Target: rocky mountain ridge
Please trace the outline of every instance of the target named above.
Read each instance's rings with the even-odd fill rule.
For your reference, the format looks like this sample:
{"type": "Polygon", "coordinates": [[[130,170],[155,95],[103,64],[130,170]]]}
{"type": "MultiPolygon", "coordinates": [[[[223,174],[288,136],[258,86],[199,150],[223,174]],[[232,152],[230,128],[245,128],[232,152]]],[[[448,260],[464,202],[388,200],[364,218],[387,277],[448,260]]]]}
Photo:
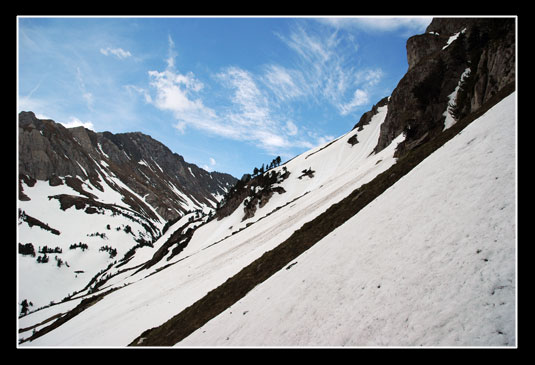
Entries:
{"type": "MultiPolygon", "coordinates": [[[[19,116],[19,181],[43,180],[48,181],[50,185],[61,184],[59,177],[80,177],[82,181],[88,180],[91,186],[101,191],[106,175],[103,170],[117,177],[127,188],[118,185],[108,180],[106,183],[118,191],[133,210],[141,214],[147,214],[152,219],[157,219],[151,208],[165,221],[176,219],[189,210],[216,207],[218,200],[237,181],[232,175],[216,172],[209,172],[185,161],[182,156],[171,152],[167,147],[150,137],[139,132],[116,134],[108,132],[97,133],[83,127],[67,128],[50,120],[40,120],[31,112],[21,112],[19,116]],[[138,196],[144,197],[144,201],[139,200],[138,196]]],[[[78,186],[80,193],[91,199],[94,195],[78,186]]],[[[20,184],[19,199],[27,199],[20,184]]]]}
{"type": "MultiPolygon", "coordinates": [[[[336,317],[339,308],[349,308],[336,327],[322,326],[320,332],[343,338],[342,323],[370,323],[355,339],[357,347],[372,329],[377,341],[371,345],[383,345],[381,334],[392,337],[392,345],[399,345],[406,336],[389,330],[383,323],[399,323],[405,334],[427,337],[432,334],[431,346],[458,344],[514,344],[514,234],[513,165],[511,160],[515,102],[515,19],[434,19],[424,35],[412,37],[407,43],[409,69],[390,97],[382,99],[345,135],[305,153],[272,170],[232,188],[213,217],[203,222],[187,216],[172,224],[152,247],[100,273],[94,292],[80,293],[59,305],[24,316],[20,341],[30,346],[126,346],[173,346],[195,334],[213,334],[204,325],[213,319],[225,317],[263,327],[250,340],[279,330],[310,346],[302,332],[286,330],[287,317],[294,312],[305,325],[321,327],[326,316],[336,317]],[[301,279],[293,275],[326,239],[322,249],[348,259],[359,259],[368,240],[369,268],[376,266],[377,252],[386,257],[382,270],[362,271],[361,266],[353,264],[339,272],[337,261],[318,254],[318,262],[325,262],[330,279],[315,287],[312,273],[318,266],[310,266],[301,279]],[[351,225],[353,217],[365,217],[387,190],[405,208],[407,194],[395,193],[405,183],[419,209],[401,217],[412,221],[404,226],[410,239],[403,235],[385,242],[385,231],[398,232],[400,217],[396,208],[388,215],[379,214],[366,225],[351,225]],[[445,207],[453,187],[468,197],[491,195],[501,201],[474,215],[474,224],[455,213],[468,199],[445,207]],[[313,304],[321,296],[307,294],[332,288],[335,300],[321,316],[293,307],[287,311],[272,298],[293,299],[304,285],[308,287],[298,301],[313,304]],[[458,179],[436,178],[436,173],[444,167],[435,160],[422,171],[421,165],[439,149],[450,154],[444,158],[452,171],[459,165],[470,165],[463,152],[471,148],[479,173],[474,176],[458,171],[458,179]],[[400,303],[391,284],[392,278],[406,283],[402,317],[396,314],[377,321],[378,303],[393,297],[394,307],[400,303]],[[251,306],[238,311],[239,306],[271,280],[284,274],[284,285],[251,306]],[[476,148],[486,136],[493,136],[501,149],[497,149],[503,169],[495,164],[495,157],[476,148]],[[431,226],[420,221],[432,216],[438,231],[449,223],[450,230],[439,239],[433,230],[425,237],[410,232],[431,226]],[[433,205],[421,200],[422,190],[434,192],[436,179],[444,187],[433,205]],[[251,321],[252,316],[269,308],[281,315],[274,320],[251,321]],[[409,261],[422,263],[411,273],[398,257],[406,254],[409,261]],[[497,224],[476,234],[491,213],[497,224]],[[466,304],[474,309],[469,326],[463,315],[466,304]],[[340,227],[348,229],[342,241],[349,247],[345,252],[340,249],[340,227]],[[466,267],[475,267],[457,281],[450,278],[466,267]],[[424,301],[430,291],[440,299],[430,305],[424,301]],[[479,134],[464,129],[477,119],[479,134]],[[453,259],[442,262],[444,249],[450,247],[453,259]],[[436,268],[447,269],[430,287],[428,278],[442,272],[436,268]],[[490,304],[504,288],[508,290],[495,305],[490,304]],[[459,297],[467,280],[475,285],[459,297]],[[465,177],[474,179],[467,189],[462,188],[465,177]],[[502,187],[509,187],[508,194],[491,193],[502,187]],[[504,130],[495,129],[502,119],[508,121],[504,130]],[[402,244],[421,248],[396,251],[402,244]],[[295,283],[293,290],[280,293],[288,283],[295,283]],[[420,314],[430,315],[428,323],[417,319],[420,314]],[[455,148],[441,148],[453,139],[455,148]],[[462,337],[462,341],[452,342],[451,335],[462,337]],[[366,289],[374,292],[354,298],[366,289]],[[370,281],[362,282],[361,277],[369,275],[370,281]],[[448,327],[450,323],[459,323],[459,328],[448,327]],[[489,190],[479,190],[483,181],[489,190]],[[362,312],[370,301],[369,313],[362,312]],[[30,334],[30,328],[39,328],[35,334],[30,334]],[[507,331],[499,326],[507,322],[507,331]],[[429,270],[420,269],[429,263],[429,270]]],[[[231,331],[221,336],[223,345],[236,334],[231,331]]],[[[422,346],[420,338],[410,344],[422,346]]],[[[378,204],[387,208],[391,200],[378,204]]],[[[222,333],[231,326],[220,326],[222,333]]]]}
{"type": "Polygon", "coordinates": [[[444,121],[449,110],[457,120],[477,110],[495,94],[515,81],[515,18],[434,18],[427,28],[425,33],[411,37],[407,41],[407,50],[408,70],[392,93],[388,103],[389,108],[385,121],[381,127],[381,136],[375,149],[376,153],[389,145],[395,137],[405,132],[406,140],[398,147],[398,156],[402,155],[425,140],[438,135],[444,130],[444,121]],[[462,74],[467,75],[461,83],[462,74]]]}
{"type": "Polygon", "coordinates": [[[169,225],[187,215],[193,219],[201,220],[212,214],[225,193],[234,185],[236,179],[230,175],[207,171],[185,161],[182,156],[172,152],[163,144],[140,132],[115,134],[108,132],[97,133],[83,127],[67,128],[51,120],[40,120],[31,112],[20,112],[18,128],[18,236],[20,272],[24,272],[20,279],[21,295],[38,308],[60,300],[66,300],[81,291],[94,292],[104,283],[109,269],[115,266],[120,267],[133,260],[136,253],[153,250],[153,243],[164,234],[169,225]],[[53,248],[53,261],[47,247],[53,248]]]}

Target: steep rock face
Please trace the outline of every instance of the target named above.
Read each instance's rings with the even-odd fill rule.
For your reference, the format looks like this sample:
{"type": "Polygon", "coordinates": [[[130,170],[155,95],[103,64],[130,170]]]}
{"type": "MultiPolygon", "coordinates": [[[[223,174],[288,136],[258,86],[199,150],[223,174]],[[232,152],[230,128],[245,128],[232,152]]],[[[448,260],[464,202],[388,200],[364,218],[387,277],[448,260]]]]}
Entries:
{"type": "Polygon", "coordinates": [[[453,109],[454,118],[459,119],[475,111],[486,101],[503,88],[515,81],[515,20],[511,18],[486,18],[482,19],[470,18],[435,18],[428,27],[425,34],[411,37],[407,42],[407,54],[409,69],[392,93],[386,118],[381,127],[381,134],[374,152],[379,152],[390,144],[392,140],[402,133],[406,135],[405,141],[398,146],[397,157],[428,139],[442,132],[448,108],[453,109]],[[460,89],[455,100],[450,100],[450,96],[459,85],[460,89]],[[467,80],[460,84],[461,76],[469,69],[467,80]]]}
{"type": "Polygon", "coordinates": [[[408,40],[406,45],[407,53],[407,59],[410,70],[420,62],[424,58],[431,55],[442,48],[446,42],[448,37],[438,35],[429,33],[425,33],[425,34],[413,36],[408,40]]]}
{"type": "Polygon", "coordinates": [[[425,33],[434,33],[440,35],[445,35],[449,36],[457,32],[466,26],[467,22],[477,22],[477,19],[463,18],[433,18],[432,22],[428,26],[425,33]]]}
{"type": "Polygon", "coordinates": [[[87,165],[85,154],[81,154],[81,149],[71,149],[69,146],[77,143],[72,134],[68,132],[66,128],[49,120],[38,120],[32,112],[21,112],[19,116],[19,173],[27,175],[39,180],[47,180],[54,176],[78,175],[87,177],[80,167],[80,166],[69,161],[68,151],[70,148],[70,158],[78,158],[83,164],[87,165]]]}
{"type": "Polygon", "coordinates": [[[440,32],[452,35],[462,29],[466,29],[464,38],[466,54],[471,71],[475,80],[470,102],[471,107],[466,114],[476,110],[486,101],[507,85],[515,81],[515,23],[513,18],[458,19],[437,18],[427,27],[427,32],[440,32]]]}
{"type": "Polygon", "coordinates": [[[471,101],[471,107],[470,111],[476,110],[487,100],[508,84],[515,81],[515,52],[514,33],[512,31],[505,33],[506,42],[492,42],[487,49],[483,50],[477,67],[476,74],[483,76],[478,78],[473,90],[474,92],[471,101]]]}
{"type": "MultiPolygon", "coordinates": [[[[19,116],[19,179],[32,179],[48,181],[50,185],[63,183],[57,177],[78,176],[87,181],[98,190],[102,191],[104,182],[123,195],[126,203],[138,213],[151,215],[152,210],[147,207],[148,202],[164,220],[174,219],[191,209],[199,209],[203,206],[215,207],[218,201],[215,196],[222,196],[237,180],[230,175],[214,172],[210,173],[192,164],[185,162],[183,158],[152,138],[139,132],[119,134],[113,134],[108,132],[96,133],[83,127],[67,128],[50,120],[40,120],[31,112],[21,112],[19,116]],[[122,187],[108,177],[113,175],[128,187],[122,187]],[[144,202],[128,191],[128,188],[143,198],[144,202]]],[[[91,193],[79,188],[81,193],[91,198],[91,193]]],[[[19,194],[24,200],[24,191],[19,194]]]]}

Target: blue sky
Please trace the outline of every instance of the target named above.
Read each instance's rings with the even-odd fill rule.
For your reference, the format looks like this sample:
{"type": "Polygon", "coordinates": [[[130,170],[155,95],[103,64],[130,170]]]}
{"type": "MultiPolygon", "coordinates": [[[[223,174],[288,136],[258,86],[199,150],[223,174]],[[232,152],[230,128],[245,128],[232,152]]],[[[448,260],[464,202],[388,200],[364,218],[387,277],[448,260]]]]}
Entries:
{"type": "Polygon", "coordinates": [[[114,18],[20,17],[18,21],[18,111],[33,111],[39,118],[49,118],[68,126],[83,125],[97,132],[122,133],[140,131],[158,140],[190,162],[208,170],[231,173],[238,178],[280,155],[283,161],[349,131],[364,112],[393,90],[407,69],[405,44],[408,37],[424,32],[432,18],[336,17],[176,17],[114,18]]]}

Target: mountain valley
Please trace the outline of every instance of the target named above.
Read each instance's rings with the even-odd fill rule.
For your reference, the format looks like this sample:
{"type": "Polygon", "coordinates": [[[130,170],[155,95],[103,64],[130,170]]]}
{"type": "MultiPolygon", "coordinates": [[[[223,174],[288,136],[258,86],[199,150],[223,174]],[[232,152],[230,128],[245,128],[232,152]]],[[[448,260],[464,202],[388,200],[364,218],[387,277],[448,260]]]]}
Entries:
{"type": "Polygon", "coordinates": [[[408,70],[394,91],[366,112],[351,131],[288,160],[239,179],[223,173],[209,172],[189,163],[156,140],[141,133],[96,133],[83,127],[65,128],[54,121],[37,119],[31,111],[19,113],[18,218],[18,345],[22,347],[227,346],[375,346],[515,346],[517,342],[516,277],[516,38],[515,19],[435,18],[424,34],[411,37],[407,43],[408,70]]]}

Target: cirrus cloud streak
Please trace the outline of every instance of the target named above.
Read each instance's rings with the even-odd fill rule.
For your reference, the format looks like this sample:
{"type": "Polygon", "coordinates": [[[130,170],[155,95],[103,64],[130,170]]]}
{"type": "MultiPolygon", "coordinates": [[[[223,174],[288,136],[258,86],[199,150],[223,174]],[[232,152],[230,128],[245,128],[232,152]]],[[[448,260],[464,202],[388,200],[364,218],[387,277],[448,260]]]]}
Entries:
{"type": "Polygon", "coordinates": [[[255,73],[237,66],[227,66],[211,76],[218,84],[209,86],[210,92],[219,87],[223,88],[224,101],[216,106],[204,92],[206,87],[193,72],[181,72],[175,68],[175,42],[168,36],[168,56],[165,61],[167,66],[163,71],[152,70],[148,72],[151,94],[145,90],[136,90],[145,96],[145,100],[161,110],[170,111],[177,122],[173,125],[180,133],[185,133],[189,127],[229,139],[248,142],[272,154],[281,154],[294,148],[311,148],[323,141],[321,131],[309,129],[292,118],[293,103],[306,101],[315,105],[330,105],[341,117],[353,114],[370,101],[370,90],[382,79],[383,71],[378,68],[368,68],[356,69],[357,47],[353,38],[331,27],[309,28],[299,23],[286,35],[276,35],[293,53],[293,62],[265,64],[255,73]]]}

